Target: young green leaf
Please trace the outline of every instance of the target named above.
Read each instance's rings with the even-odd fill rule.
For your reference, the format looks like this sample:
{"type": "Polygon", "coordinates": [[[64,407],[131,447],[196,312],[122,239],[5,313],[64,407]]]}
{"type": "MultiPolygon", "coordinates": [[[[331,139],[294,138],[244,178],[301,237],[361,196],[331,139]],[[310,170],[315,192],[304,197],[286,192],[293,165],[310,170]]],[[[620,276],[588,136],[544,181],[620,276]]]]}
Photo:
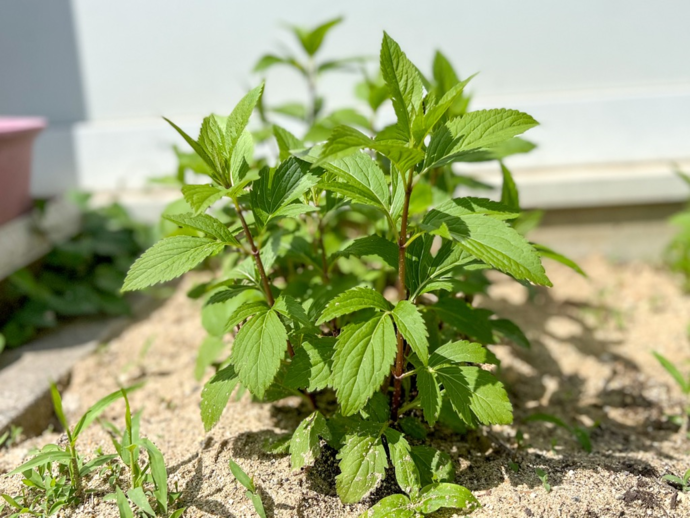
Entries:
{"type": "Polygon", "coordinates": [[[223,223],[210,215],[204,214],[195,215],[187,213],[188,214],[169,214],[163,215],[164,218],[178,225],[195,229],[205,233],[208,237],[212,237],[223,243],[240,248],[242,246],[223,223]]]}
{"type": "Polygon", "coordinates": [[[227,191],[212,185],[201,185],[191,184],[189,185],[184,185],[181,190],[184,198],[194,211],[194,215],[198,215],[203,213],[212,205],[223,197],[227,191]]]}
{"type": "Polygon", "coordinates": [[[229,459],[229,466],[232,473],[239,483],[252,493],[256,492],[253,480],[246,473],[233,459],[229,459]]]}
{"type": "Polygon", "coordinates": [[[320,455],[321,451],[320,442],[320,437],[329,437],[330,433],[326,424],[326,420],[320,412],[316,411],[302,421],[295,431],[290,442],[291,466],[293,471],[298,470],[307,465],[311,465],[320,455]]]}
{"type": "Polygon", "coordinates": [[[662,367],[671,375],[681,389],[683,393],[690,393],[690,379],[686,380],[684,377],[673,363],[665,357],[659,353],[654,351],[653,354],[662,367]]]}
{"type": "Polygon", "coordinates": [[[383,314],[361,323],[353,323],[343,328],[337,339],[333,365],[333,383],[343,416],[351,415],[362,409],[372,395],[380,386],[389,371],[397,350],[395,332],[389,315],[383,314]]]}
{"type": "Polygon", "coordinates": [[[163,116],[163,119],[171,125],[183,138],[203,161],[208,165],[212,172],[211,178],[220,184],[222,181],[222,177],[221,172],[217,170],[216,163],[207,153],[201,145],[174,123],[163,116]]]}
{"type": "Polygon", "coordinates": [[[127,496],[142,512],[151,517],[155,517],[156,515],[147,498],[142,487],[137,487],[131,488],[127,491],[127,496]]]}
{"type": "Polygon", "coordinates": [[[428,363],[429,356],[428,349],[428,332],[423,317],[415,305],[405,299],[397,303],[392,313],[392,316],[398,329],[413,351],[426,367],[428,363]]]}
{"type": "Polygon", "coordinates": [[[434,305],[430,307],[438,316],[441,320],[454,327],[464,334],[482,343],[488,344],[492,342],[493,338],[492,330],[489,319],[491,313],[485,309],[475,308],[468,304],[464,300],[448,297],[443,297],[434,305]]]}
{"type": "Polygon", "coordinates": [[[433,483],[452,482],[455,477],[455,472],[452,461],[449,455],[432,447],[419,445],[410,447],[410,454],[414,461],[418,469],[422,486],[426,486],[433,483]]]}
{"type": "Polygon", "coordinates": [[[42,466],[48,463],[57,463],[67,465],[71,460],[71,455],[69,452],[62,450],[56,450],[52,451],[48,451],[40,453],[28,461],[8,473],[9,476],[27,471],[39,466],[42,466]]]}
{"type": "Polygon", "coordinates": [[[365,513],[361,518],[414,518],[419,515],[411,508],[410,500],[406,495],[398,494],[393,494],[382,499],[365,513]]]}
{"type": "Polygon", "coordinates": [[[171,280],[189,271],[198,265],[202,260],[223,250],[225,245],[213,239],[185,236],[175,236],[161,240],[149,249],[133,264],[128,273],[121,291],[128,291],[139,290],[155,284],[171,280]]]}
{"type": "Polygon", "coordinates": [[[239,380],[233,366],[229,365],[218,371],[205,385],[201,393],[201,416],[204,427],[207,432],[217,423],[229,400],[231,394],[238,384],[239,380]]]}
{"type": "Polygon", "coordinates": [[[323,185],[324,188],[340,192],[350,197],[357,202],[374,206],[387,212],[390,205],[390,191],[383,172],[376,162],[368,154],[361,152],[356,152],[345,157],[336,159],[322,164],[322,168],[338,177],[342,181],[335,183],[327,183],[323,185]]]}
{"type": "Polygon", "coordinates": [[[438,419],[442,404],[442,396],[439,388],[439,384],[434,373],[426,368],[422,367],[417,371],[417,385],[419,393],[419,397],[425,420],[433,427],[438,419]]]}
{"type": "Polygon", "coordinates": [[[83,431],[109,406],[114,402],[142,386],[142,382],[129,387],[115,391],[101,399],[91,406],[82,416],[75,426],[72,432],[72,435],[75,441],[83,431]]]}
{"type": "Polygon", "coordinates": [[[444,364],[450,363],[454,364],[463,363],[496,364],[498,361],[493,353],[478,343],[473,343],[463,340],[451,342],[444,345],[435,350],[429,361],[429,365],[433,367],[437,367],[444,364]]]}
{"type": "Polygon", "coordinates": [[[533,243],[532,244],[540,257],[550,259],[560,263],[568,267],[577,273],[587,278],[587,275],[576,262],[544,245],[533,243]]]}
{"type": "Polygon", "coordinates": [[[314,56],[320,48],[327,33],[335,26],[342,22],[342,18],[339,17],[322,24],[311,30],[298,27],[293,27],[293,31],[298,38],[305,52],[310,56],[314,56]]]}
{"type": "Polygon", "coordinates": [[[511,208],[519,211],[520,207],[519,194],[511,172],[501,161],[500,163],[503,179],[501,197],[501,203],[511,208]]]}
{"type": "Polygon", "coordinates": [[[234,148],[248,124],[249,119],[263,92],[264,84],[262,84],[248,92],[239,102],[228,117],[225,129],[225,137],[230,148],[234,148]]]}
{"type": "Polygon", "coordinates": [[[343,257],[347,258],[353,256],[357,257],[372,256],[376,256],[380,258],[390,266],[397,269],[398,265],[398,248],[396,244],[378,235],[370,235],[356,239],[352,242],[343,250],[334,253],[329,257],[329,262],[333,262],[336,258],[343,257]]]}
{"type": "Polygon", "coordinates": [[[330,301],[315,324],[320,325],[335,318],[367,308],[371,308],[386,312],[391,310],[391,305],[379,292],[367,287],[356,287],[342,293],[330,301]]]}
{"type": "Polygon", "coordinates": [[[335,342],[335,338],[329,337],[310,337],[296,350],[285,380],[285,385],[292,388],[305,388],[310,392],[322,390],[329,384],[331,377],[332,356],[335,342]]]}
{"type": "Polygon", "coordinates": [[[281,362],[287,349],[287,333],[283,324],[275,311],[269,310],[262,313],[258,313],[248,320],[236,335],[232,350],[232,360],[240,380],[255,396],[261,398],[266,390],[272,382],[280,367],[281,362]]]}
{"type": "Polygon", "coordinates": [[[150,470],[155,487],[153,492],[157,502],[165,514],[167,514],[168,499],[167,472],[163,456],[159,449],[147,438],[140,439],[141,445],[145,448],[148,454],[150,470]]]}
{"type": "Polygon", "coordinates": [[[69,440],[72,441],[72,434],[63,409],[62,400],[61,396],[55,384],[51,382],[50,389],[51,397],[55,414],[68,437],[69,440]]]}
{"type": "Polygon", "coordinates": [[[385,432],[388,444],[391,460],[395,470],[396,479],[399,485],[408,495],[413,496],[417,494],[421,487],[419,471],[410,454],[410,445],[401,433],[389,427],[385,432]]]}
{"type": "Polygon", "coordinates": [[[134,518],[134,514],[130,507],[128,500],[124,493],[119,486],[116,486],[116,501],[119,512],[121,518],[134,518]]]}
{"type": "Polygon", "coordinates": [[[467,488],[455,484],[445,483],[440,483],[427,486],[422,489],[418,499],[415,503],[415,509],[425,514],[430,514],[442,508],[446,508],[465,509],[472,510],[479,507],[479,502],[467,488]]]}
{"type": "Polygon", "coordinates": [[[385,476],[385,470],[388,465],[386,452],[382,442],[380,432],[367,427],[360,429],[358,433],[346,435],[344,443],[337,456],[339,460],[340,474],[336,476],[336,490],[342,502],[346,504],[358,502],[376,489],[385,476]]]}

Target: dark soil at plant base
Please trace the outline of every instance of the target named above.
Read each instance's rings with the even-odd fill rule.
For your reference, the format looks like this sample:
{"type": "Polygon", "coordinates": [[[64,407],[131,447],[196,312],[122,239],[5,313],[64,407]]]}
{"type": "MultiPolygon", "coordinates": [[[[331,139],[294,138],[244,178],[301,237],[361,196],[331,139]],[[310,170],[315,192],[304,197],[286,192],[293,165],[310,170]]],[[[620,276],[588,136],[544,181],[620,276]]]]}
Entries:
{"type": "MultiPolygon", "coordinates": [[[[587,280],[558,265],[547,265],[556,289],[536,291],[529,303],[526,289],[498,275],[492,290],[493,301],[478,301],[521,325],[533,343],[531,351],[509,346],[492,347],[502,360],[501,376],[508,386],[515,409],[515,425],[484,429],[465,437],[441,430],[430,436],[430,444],[449,453],[457,463],[457,482],[472,490],[483,506],[473,517],[690,517],[690,500],[660,479],[666,473],[680,475],[690,467],[690,446],[666,416],[680,413],[683,400],[678,388],[650,354],[655,349],[685,367],[690,356],[687,328],[690,317],[690,298],[679,291],[680,280],[647,264],[614,264],[592,257],[581,264],[591,277],[587,280]],[[592,426],[593,453],[586,454],[567,431],[539,422],[524,422],[525,416],[544,411],[581,426],[592,426]],[[543,468],[553,489],[547,493],[534,470],[543,468]],[[516,431],[524,433],[523,447],[517,448],[516,431]],[[511,461],[520,467],[515,473],[511,461]]],[[[203,336],[197,304],[184,296],[192,281],[188,277],[173,297],[145,320],[135,323],[111,344],[77,365],[64,395],[66,411],[74,419],[95,400],[123,385],[146,379],[146,385],[131,396],[133,408],[144,410],[140,429],[162,449],[168,465],[171,485],[180,487],[186,516],[255,517],[242,488],[228,471],[228,458],[232,457],[254,478],[271,517],[356,517],[394,485],[390,475],[371,500],[358,505],[343,506],[333,491],[337,465],[333,453],[328,451],[313,469],[292,474],[288,457],[263,454],[262,443],[294,429],[309,410],[297,399],[275,404],[253,404],[247,396],[229,405],[216,429],[205,435],[199,416],[200,384],[193,379],[196,350],[203,336]],[[141,359],[147,341],[151,345],[141,359]]],[[[7,472],[22,461],[30,448],[59,440],[59,434],[48,432],[0,453],[0,472],[7,472]]],[[[62,516],[117,516],[116,504],[92,497],[75,511],[62,511],[62,516]]],[[[89,454],[99,446],[112,450],[107,434],[96,424],[82,437],[81,450],[89,454]]],[[[15,493],[19,487],[19,477],[1,477],[0,492],[15,493]]],[[[123,403],[117,403],[105,415],[122,427],[123,403]]]]}

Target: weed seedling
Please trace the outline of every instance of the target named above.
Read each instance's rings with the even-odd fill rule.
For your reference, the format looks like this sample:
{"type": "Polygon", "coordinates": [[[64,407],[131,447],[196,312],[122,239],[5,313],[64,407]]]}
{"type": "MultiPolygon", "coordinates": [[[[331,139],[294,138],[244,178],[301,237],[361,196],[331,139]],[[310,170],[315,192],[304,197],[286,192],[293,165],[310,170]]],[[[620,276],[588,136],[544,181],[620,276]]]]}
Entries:
{"type": "Polygon", "coordinates": [[[260,496],[254,484],[253,478],[249,477],[241,467],[230,458],[229,463],[230,469],[233,475],[242,486],[247,490],[245,494],[251,501],[257,514],[261,518],[266,518],[266,513],[260,496]]]}
{"type": "Polygon", "coordinates": [[[0,437],[0,448],[4,447],[9,448],[16,444],[20,441],[23,432],[23,428],[14,425],[10,425],[10,428],[3,433],[0,437]]]}
{"type": "Polygon", "coordinates": [[[690,469],[685,472],[682,478],[671,474],[667,474],[662,477],[662,479],[668,482],[672,486],[681,491],[685,493],[690,491],[690,469]]]}
{"type": "Polygon", "coordinates": [[[684,435],[688,433],[688,430],[690,418],[690,375],[686,378],[674,364],[667,358],[657,352],[652,353],[660,364],[676,382],[686,399],[685,415],[680,417],[681,423],[681,433],[684,435]]]}
{"type": "Polygon", "coordinates": [[[548,475],[544,470],[540,468],[536,468],[535,472],[536,472],[537,477],[539,478],[542,483],[542,485],[546,492],[549,493],[551,492],[552,488],[548,481],[548,475]]]}

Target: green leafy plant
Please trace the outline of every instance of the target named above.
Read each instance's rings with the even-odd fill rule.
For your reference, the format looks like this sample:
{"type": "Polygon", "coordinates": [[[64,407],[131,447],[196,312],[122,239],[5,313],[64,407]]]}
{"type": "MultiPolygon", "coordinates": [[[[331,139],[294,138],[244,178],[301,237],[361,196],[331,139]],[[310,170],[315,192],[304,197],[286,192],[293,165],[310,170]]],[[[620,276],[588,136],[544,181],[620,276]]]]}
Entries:
{"type": "Polygon", "coordinates": [[[158,516],[174,518],[180,517],[184,512],[185,508],[176,509],[170,513],[169,505],[174,505],[180,494],[176,492],[172,493],[168,491],[167,472],[163,456],[160,451],[149,439],[141,437],[139,433],[141,412],[132,415],[128,398],[126,392],[122,389],[122,396],[125,401],[125,428],[122,433],[110,423],[102,423],[110,433],[113,445],[121,461],[129,469],[130,481],[130,486],[125,493],[116,483],[115,492],[105,498],[116,500],[121,518],[127,518],[135,516],[150,517],[158,516]],[[141,456],[142,451],[146,453],[147,460],[144,464],[141,456]]]}
{"type": "Polygon", "coordinates": [[[683,474],[682,478],[672,474],[666,474],[661,478],[677,489],[685,493],[690,491],[690,468],[683,474]]]}
{"type": "Polygon", "coordinates": [[[540,468],[536,468],[535,473],[542,483],[542,485],[546,492],[549,493],[551,492],[552,488],[548,481],[548,475],[545,470],[544,470],[540,468]]]}
{"type": "Polygon", "coordinates": [[[653,352],[654,356],[660,364],[669,374],[675,381],[686,398],[686,402],[685,415],[680,417],[681,425],[681,433],[685,435],[688,433],[688,429],[690,425],[690,375],[686,378],[674,364],[667,358],[657,352],[653,352]]]}
{"type": "MultiPolygon", "coordinates": [[[[681,274],[684,279],[683,287],[685,291],[690,291],[690,201],[684,210],[674,215],[669,219],[669,223],[678,229],[671,241],[667,246],[664,253],[664,258],[666,263],[672,270],[681,274]]],[[[677,176],[690,186],[690,176],[680,171],[676,171],[677,176]]]]}
{"type": "MultiPolygon", "coordinates": [[[[577,425],[575,426],[571,426],[561,419],[553,415],[544,413],[536,413],[529,416],[524,420],[525,422],[536,421],[545,422],[553,424],[568,431],[577,441],[580,445],[587,453],[591,453],[592,449],[592,446],[589,429],[577,425]]],[[[551,443],[555,445],[555,441],[551,443]]]]}
{"type": "Polygon", "coordinates": [[[135,387],[112,393],[97,402],[87,410],[74,427],[70,428],[63,410],[61,397],[55,385],[51,384],[51,395],[55,413],[65,432],[66,437],[65,446],[48,444],[28,461],[8,473],[7,476],[22,474],[25,488],[20,496],[1,495],[16,512],[16,515],[27,513],[48,516],[55,514],[64,506],[74,506],[84,498],[83,479],[105,464],[110,462],[117,456],[100,454],[87,463],[77,448],[77,441],[83,431],[110,405],[135,387]]]}
{"type": "MultiPolygon", "coordinates": [[[[235,335],[229,359],[217,361],[219,351],[205,356],[219,368],[202,390],[201,415],[207,431],[216,424],[235,389],[246,389],[258,400],[271,401],[296,394],[313,410],[291,437],[271,448],[288,450],[294,470],[312,464],[321,454],[322,440],[337,451],[340,471],[335,485],[343,503],[357,502],[375,490],[392,464],[398,484],[409,496],[394,499],[413,513],[425,513],[437,504],[420,504],[420,492],[465,494],[466,489],[451,485],[454,471],[449,456],[432,448],[411,445],[406,437],[420,440],[440,422],[458,432],[484,425],[512,423],[512,408],[505,389],[490,368],[499,362],[487,346],[505,338],[526,347],[530,344],[516,325],[472,304],[473,296],[487,285],[478,272],[493,268],[526,284],[551,286],[540,260],[545,255],[567,262],[556,253],[529,243],[517,229],[521,216],[516,186],[505,165],[502,202],[473,197],[452,197],[460,182],[451,170],[452,163],[501,159],[534,147],[516,137],[538,124],[529,114],[507,109],[468,111],[463,92],[469,80],[460,81],[445,58],[436,58],[433,82],[423,76],[391,37],[384,33],[380,56],[381,76],[398,121],[368,135],[351,126],[335,125],[325,143],[312,146],[284,129],[273,126],[280,161],[272,167],[254,158],[253,138],[247,127],[252,111],[259,105],[264,85],[251,90],[226,118],[214,114],[204,119],[196,140],[168,121],[203,161],[208,183],[181,187],[190,213],[164,215],[181,230],[157,243],[133,263],[122,290],[137,290],[178,277],[212,256],[222,257],[220,278],[192,289],[194,296],[205,296],[205,309],[218,335],[235,335]],[[327,404],[323,391],[334,391],[338,407],[327,404]]],[[[223,351],[217,340],[209,349],[223,351]]]]}
{"type": "Polygon", "coordinates": [[[42,330],[54,327],[61,321],[78,316],[91,315],[121,315],[130,313],[130,306],[119,291],[127,270],[134,260],[152,241],[151,229],[132,220],[122,206],[116,204],[96,209],[88,208],[88,195],[74,195],[75,200],[82,210],[82,228],[79,234],[68,241],[58,245],[43,258],[38,265],[19,270],[10,276],[0,291],[0,333],[5,337],[0,339],[0,353],[3,348],[2,342],[6,342],[7,348],[14,348],[27,342],[42,330]]]}
{"type": "Polygon", "coordinates": [[[246,490],[246,495],[252,503],[257,514],[261,518],[266,518],[266,512],[264,508],[262,500],[254,484],[253,478],[249,477],[246,473],[237,463],[230,459],[228,464],[233,475],[246,490]]]}

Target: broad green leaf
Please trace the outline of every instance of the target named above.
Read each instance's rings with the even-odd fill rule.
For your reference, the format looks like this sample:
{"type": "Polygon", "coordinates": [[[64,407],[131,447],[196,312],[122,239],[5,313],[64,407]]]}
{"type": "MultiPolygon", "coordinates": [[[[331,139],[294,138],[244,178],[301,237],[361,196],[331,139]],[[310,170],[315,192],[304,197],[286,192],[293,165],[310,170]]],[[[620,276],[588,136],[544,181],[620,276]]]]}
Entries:
{"type": "Polygon", "coordinates": [[[428,332],[423,317],[415,305],[406,300],[401,300],[396,305],[392,313],[393,318],[399,331],[424,365],[427,365],[429,356],[428,349],[428,332]]]}
{"type": "Polygon", "coordinates": [[[500,162],[503,179],[501,197],[501,203],[512,209],[519,211],[520,209],[519,193],[512,175],[509,169],[502,162],[500,162]]]}
{"type": "Polygon", "coordinates": [[[299,150],[304,148],[304,143],[287,130],[274,124],[272,128],[279,148],[279,157],[281,161],[284,161],[291,157],[293,150],[299,150]]]}
{"type": "Polygon", "coordinates": [[[343,328],[337,339],[333,365],[333,385],[344,416],[349,416],[361,410],[389,373],[397,350],[395,331],[390,318],[386,313],[363,323],[350,324],[343,328]]]}
{"type": "Polygon", "coordinates": [[[415,439],[424,440],[427,438],[429,432],[420,419],[408,415],[399,419],[398,423],[402,431],[407,435],[415,439]]]}
{"type": "Polygon", "coordinates": [[[273,309],[287,318],[305,327],[314,327],[301,304],[293,297],[287,294],[283,294],[274,302],[273,309]]]}
{"type": "Polygon", "coordinates": [[[454,480],[455,476],[455,472],[452,460],[448,454],[428,446],[412,446],[410,450],[410,454],[417,466],[420,476],[422,487],[433,483],[444,482],[450,482],[454,480]]]}
{"type": "Polygon", "coordinates": [[[361,237],[354,240],[343,250],[334,253],[329,257],[329,262],[333,262],[336,258],[341,257],[347,258],[351,256],[359,257],[370,256],[376,256],[380,258],[390,266],[397,269],[398,265],[398,247],[395,243],[377,235],[368,235],[370,236],[361,237]]]}
{"type": "Polygon", "coordinates": [[[465,87],[474,76],[474,75],[465,80],[454,85],[434,104],[429,107],[423,117],[417,117],[413,126],[415,142],[421,143],[438,122],[442,119],[462,95],[465,87]]]}
{"type": "Polygon", "coordinates": [[[225,345],[221,337],[210,335],[208,335],[202,342],[199,348],[196,361],[194,373],[195,378],[197,381],[201,381],[207,368],[214,362],[225,347],[225,345]]]}
{"type": "Polygon", "coordinates": [[[419,515],[411,508],[410,500],[406,495],[398,494],[393,494],[382,499],[365,513],[361,518],[414,518],[419,515]]]}
{"type": "Polygon", "coordinates": [[[14,475],[34,468],[40,466],[53,462],[66,465],[70,462],[71,456],[69,452],[61,450],[56,450],[54,451],[49,451],[40,453],[18,467],[8,473],[7,475],[14,475]]]}
{"type": "Polygon", "coordinates": [[[690,392],[690,380],[686,380],[675,365],[668,359],[656,351],[652,351],[654,356],[660,364],[673,378],[684,393],[690,392]]]}
{"type": "Polygon", "coordinates": [[[136,488],[131,488],[127,491],[127,495],[132,502],[143,512],[147,514],[148,516],[155,517],[156,513],[150,505],[142,487],[134,487],[136,488]]]}
{"type": "Polygon", "coordinates": [[[502,384],[490,373],[478,367],[466,367],[446,366],[436,370],[438,378],[443,384],[447,394],[454,408],[466,423],[470,424],[474,421],[472,414],[483,424],[511,424],[513,419],[512,408],[506,392],[502,384]]]}
{"type": "Polygon", "coordinates": [[[230,395],[239,383],[239,379],[232,365],[229,365],[218,371],[205,385],[201,393],[201,416],[204,427],[207,432],[216,425],[229,401],[230,395]]]}
{"type": "Polygon", "coordinates": [[[413,116],[421,110],[421,105],[424,93],[422,79],[417,68],[402,51],[397,43],[388,34],[384,32],[380,56],[380,65],[383,78],[388,86],[397,118],[409,137],[411,130],[413,116]]]}
{"type": "Polygon", "coordinates": [[[174,123],[163,116],[163,119],[171,125],[183,138],[201,158],[212,170],[212,178],[220,183],[222,180],[220,173],[216,168],[217,167],[214,161],[207,153],[201,145],[174,123]]]}
{"type": "Polygon", "coordinates": [[[461,225],[455,220],[467,216],[486,215],[499,220],[508,220],[517,218],[520,214],[520,210],[498,202],[483,198],[469,197],[462,197],[445,201],[432,210],[424,219],[424,224],[434,228],[439,227],[441,222],[446,223],[450,230],[453,231],[453,224],[461,225]]]}
{"type": "Polygon", "coordinates": [[[367,308],[373,308],[384,312],[391,310],[391,304],[377,291],[367,287],[355,287],[340,294],[330,301],[315,324],[320,325],[335,318],[367,308]]]}
{"type": "Polygon", "coordinates": [[[140,439],[141,445],[146,449],[149,459],[150,472],[155,485],[154,495],[159,505],[167,515],[168,494],[167,477],[167,472],[163,456],[159,449],[147,438],[140,439]]]}
{"type": "MultiPolygon", "coordinates": [[[[527,280],[539,285],[552,286],[546,275],[537,252],[520,234],[500,220],[515,216],[510,212],[499,212],[494,205],[483,202],[480,208],[473,203],[472,207],[477,213],[467,213],[468,208],[466,199],[457,199],[445,203],[429,212],[420,225],[423,229],[454,239],[462,249],[483,262],[520,280],[527,280]]],[[[500,203],[495,205],[503,207],[500,203]]]]}
{"type": "Polygon", "coordinates": [[[448,343],[438,348],[431,356],[429,363],[430,366],[435,367],[448,363],[465,363],[494,364],[498,361],[493,353],[478,343],[473,343],[463,340],[448,343]]]}
{"type": "Polygon", "coordinates": [[[226,190],[212,185],[199,185],[192,184],[188,185],[185,185],[181,188],[184,198],[194,211],[194,215],[198,215],[204,213],[209,207],[219,200],[226,194],[226,190]]]}
{"type": "Polygon", "coordinates": [[[351,192],[356,194],[356,198],[352,195],[354,201],[375,206],[387,211],[390,205],[390,191],[383,172],[377,163],[367,154],[363,152],[356,152],[353,154],[322,164],[323,168],[337,176],[341,182],[351,189],[351,192]]]}
{"type": "Polygon", "coordinates": [[[434,373],[423,367],[417,371],[417,385],[419,393],[419,397],[425,420],[433,427],[436,423],[442,406],[442,398],[439,387],[439,384],[434,373]]]}
{"type": "Polygon", "coordinates": [[[287,333],[275,310],[270,310],[255,315],[244,324],[235,338],[232,350],[232,360],[242,384],[246,387],[257,397],[261,398],[272,382],[280,367],[281,362],[287,349],[287,333]]]}
{"type": "Polygon", "coordinates": [[[513,155],[527,153],[533,150],[537,147],[535,144],[520,137],[514,137],[483,149],[475,151],[461,159],[464,162],[481,162],[497,160],[501,161],[506,158],[513,155]]]}
{"type": "Polygon", "coordinates": [[[134,518],[134,514],[129,505],[127,498],[124,493],[119,486],[116,486],[116,501],[120,516],[120,518],[134,518]]]}
{"type": "Polygon", "coordinates": [[[540,244],[532,243],[532,245],[536,250],[540,257],[550,259],[560,263],[572,269],[572,270],[586,278],[587,274],[582,269],[579,265],[572,260],[546,246],[540,244]]]}
{"type": "Polygon", "coordinates": [[[326,420],[320,412],[315,411],[302,421],[295,431],[290,442],[291,466],[293,471],[299,470],[303,467],[312,464],[321,454],[320,437],[328,437],[330,433],[326,424],[326,420]]]}
{"type": "MultiPolygon", "coordinates": [[[[229,173],[231,183],[235,189],[243,189],[247,182],[242,182],[246,177],[253,159],[254,151],[254,143],[252,135],[248,130],[244,130],[240,136],[231,152],[230,158],[229,173]]],[[[236,197],[239,194],[236,191],[228,194],[236,197]]]]}
{"type": "Polygon", "coordinates": [[[421,488],[419,471],[410,454],[410,445],[401,433],[389,427],[385,432],[388,444],[391,460],[395,470],[396,481],[402,490],[410,496],[416,495],[421,488]]]}
{"type": "Polygon", "coordinates": [[[336,490],[342,502],[346,504],[358,502],[375,490],[385,476],[385,470],[388,465],[386,452],[382,442],[380,434],[372,430],[368,430],[346,435],[344,443],[337,456],[340,461],[339,465],[341,473],[336,476],[336,490]]]}
{"type": "Polygon", "coordinates": [[[328,337],[312,337],[304,341],[301,347],[296,348],[285,382],[288,387],[299,389],[306,388],[309,392],[313,392],[324,389],[329,383],[331,376],[331,370],[332,356],[336,338],[328,337]]]}
{"type": "Polygon", "coordinates": [[[272,215],[271,220],[274,220],[278,218],[295,218],[300,215],[311,212],[318,212],[319,208],[314,206],[303,203],[298,202],[294,202],[287,205],[279,209],[272,215]]]}
{"type": "Polygon", "coordinates": [[[389,402],[389,398],[382,392],[375,392],[360,413],[363,419],[372,422],[383,423],[387,423],[390,419],[391,412],[389,402]]]}
{"type": "Polygon", "coordinates": [[[260,301],[258,302],[252,302],[239,306],[233,313],[226,324],[225,327],[226,332],[230,331],[246,319],[257,314],[268,311],[269,307],[264,301],[260,301]]]}
{"type": "Polygon", "coordinates": [[[160,241],[150,248],[131,266],[124,283],[122,291],[128,291],[139,290],[155,284],[171,280],[189,271],[195,267],[203,260],[222,251],[225,245],[213,239],[184,236],[173,236],[160,241]]]}
{"type": "Polygon", "coordinates": [[[263,92],[264,84],[262,84],[248,92],[235,107],[227,119],[225,130],[225,137],[231,149],[234,148],[248,124],[249,119],[263,92]]]}
{"type": "Polygon", "coordinates": [[[252,492],[256,491],[253,481],[239,465],[232,459],[229,459],[229,465],[230,469],[233,475],[241,485],[245,487],[248,491],[252,492]]]}
{"type": "Polygon", "coordinates": [[[162,216],[166,219],[178,225],[195,229],[205,233],[208,237],[212,237],[222,242],[239,248],[241,245],[224,224],[217,219],[209,215],[205,214],[195,215],[188,213],[186,214],[169,214],[162,216]]]}
{"type": "Polygon", "coordinates": [[[326,35],[330,29],[342,22],[342,18],[340,17],[324,23],[311,30],[298,27],[293,27],[293,31],[296,35],[306,53],[310,56],[314,56],[321,46],[326,35]]]}
{"type": "Polygon", "coordinates": [[[227,141],[223,126],[225,121],[220,117],[216,115],[210,115],[203,119],[199,135],[197,142],[204,150],[214,163],[214,169],[222,174],[224,178],[229,158],[230,148],[229,142],[227,141]]]}
{"type": "Polygon", "coordinates": [[[443,297],[434,305],[430,307],[439,317],[442,321],[454,327],[462,333],[483,343],[491,343],[493,339],[493,335],[489,320],[490,312],[484,309],[475,308],[468,304],[463,300],[450,297],[443,297]]]}
{"type": "Polygon", "coordinates": [[[416,503],[414,508],[425,514],[430,514],[442,508],[449,508],[473,510],[479,507],[479,502],[467,488],[455,484],[445,483],[440,483],[427,486],[422,490],[416,503]]]}
{"type": "Polygon", "coordinates": [[[529,349],[531,345],[528,339],[519,327],[513,322],[507,319],[493,319],[489,321],[494,333],[494,343],[499,343],[500,337],[507,339],[515,343],[517,345],[529,349]]]}

